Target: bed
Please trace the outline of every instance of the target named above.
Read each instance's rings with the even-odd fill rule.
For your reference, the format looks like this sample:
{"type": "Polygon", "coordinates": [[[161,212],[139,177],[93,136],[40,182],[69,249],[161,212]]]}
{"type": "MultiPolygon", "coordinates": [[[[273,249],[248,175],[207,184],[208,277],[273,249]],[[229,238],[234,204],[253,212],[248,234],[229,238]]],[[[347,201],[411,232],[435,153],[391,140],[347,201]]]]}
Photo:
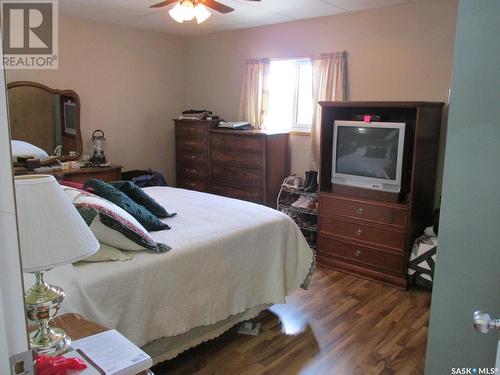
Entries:
{"type": "Polygon", "coordinates": [[[314,255],[295,223],[287,216],[275,210],[260,205],[199,192],[167,187],[150,187],[145,191],[167,209],[179,213],[175,218],[166,219],[172,229],[152,233],[153,238],[172,247],[169,253],[135,252],[133,260],[122,262],[84,263],[61,267],[47,274],[47,281],[63,287],[67,295],[61,312],[77,312],[89,319],[118,330],[151,355],[155,363],[173,358],[183,351],[221,334],[237,323],[253,317],[270,305],[285,303],[285,297],[302,286],[307,286],[314,267],[314,255]]]}

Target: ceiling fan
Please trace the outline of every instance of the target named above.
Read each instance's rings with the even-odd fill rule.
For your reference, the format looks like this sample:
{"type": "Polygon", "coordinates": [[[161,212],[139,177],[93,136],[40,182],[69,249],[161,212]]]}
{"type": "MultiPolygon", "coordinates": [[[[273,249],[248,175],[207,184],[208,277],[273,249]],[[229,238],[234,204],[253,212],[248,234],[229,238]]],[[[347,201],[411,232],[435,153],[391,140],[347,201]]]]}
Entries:
{"type": "MultiPolygon", "coordinates": [[[[167,6],[174,3],[178,3],[169,12],[170,16],[176,21],[180,23],[196,18],[198,23],[201,23],[210,17],[211,13],[205,8],[207,7],[223,14],[233,12],[234,9],[215,0],[165,0],[150,6],[150,8],[159,8],[167,6]]],[[[246,0],[257,2],[262,0],[246,0]]]]}

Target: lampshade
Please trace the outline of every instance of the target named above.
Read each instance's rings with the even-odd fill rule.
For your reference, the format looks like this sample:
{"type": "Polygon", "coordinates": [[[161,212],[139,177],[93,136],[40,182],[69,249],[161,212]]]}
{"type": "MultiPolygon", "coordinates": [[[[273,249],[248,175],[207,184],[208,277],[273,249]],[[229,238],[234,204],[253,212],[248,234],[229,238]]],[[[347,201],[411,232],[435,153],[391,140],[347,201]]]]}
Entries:
{"type": "Polygon", "coordinates": [[[190,1],[183,1],[181,5],[182,5],[183,10],[184,14],[184,21],[191,21],[194,17],[195,16],[194,11],[194,6],[192,2],[190,1]]]}
{"type": "Polygon", "coordinates": [[[206,20],[211,16],[211,13],[207,10],[205,6],[201,4],[197,4],[195,8],[194,9],[194,13],[198,24],[200,24],[206,20]]]}
{"type": "Polygon", "coordinates": [[[75,262],[94,254],[100,246],[98,241],[53,176],[45,175],[30,175],[28,176],[17,176],[15,180],[17,213],[22,263],[24,272],[35,272],[47,270],[59,266],[75,262]]]}
{"type": "Polygon", "coordinates": [[[179,3],[177,3],[169,12],[170,15],[175,21],[179,23],[183,23],[184,21],[184,11],[183,6],[179,3]]]}

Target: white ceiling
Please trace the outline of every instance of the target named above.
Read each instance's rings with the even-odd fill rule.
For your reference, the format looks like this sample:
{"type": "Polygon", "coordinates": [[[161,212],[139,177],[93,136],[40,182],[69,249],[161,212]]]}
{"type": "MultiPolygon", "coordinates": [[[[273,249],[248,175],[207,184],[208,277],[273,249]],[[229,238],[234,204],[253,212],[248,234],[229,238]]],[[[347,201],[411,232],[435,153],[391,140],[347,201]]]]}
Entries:
{"type": "Polygon", "coordinates": [[[171,19],[168,12],[175,4],[160,9],[150,9],[149,6],[162,0],[59,0],[61,14],[110,23],[179,35],[196,35],[232,29],[239,29],[286,22],[296,20],[331,15],[353,11],[394,5],[417,0],[263,0],[259,2],[254,2],[242,0],[217,0],[235,9],[233,13],[221,14],[211,10],[212,16],[206,21],[199,25],[194,21],[180,24],[171,19]]]}

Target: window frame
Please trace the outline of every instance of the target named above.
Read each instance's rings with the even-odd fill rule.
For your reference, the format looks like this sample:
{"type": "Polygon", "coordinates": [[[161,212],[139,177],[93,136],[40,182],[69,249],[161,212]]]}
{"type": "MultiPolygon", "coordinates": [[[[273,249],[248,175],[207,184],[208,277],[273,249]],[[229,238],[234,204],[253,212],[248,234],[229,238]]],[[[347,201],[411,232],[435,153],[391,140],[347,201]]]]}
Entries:
{"type": "MultiPolygon", "coordinates": [[[[311,123],[305,124],[298,123],[298,112],[299,110],[298,105],[299,99],[300,77],[300,70],[301,66],[306,65],[311,65],[312,69],[312,61],[309,59],[291,59],[295,64],[295,87],[293,109],[293,121],[291,125],[291,133],[302,134],[310,134],[312,126],[312,117],[311,119],[311,123]]],[[[312,87],[311,89],[311,101],[313,102],[314,100],[312,96],[312,87]]],[[[313,109],[314,111],[314,104],[313,109]]]]}

